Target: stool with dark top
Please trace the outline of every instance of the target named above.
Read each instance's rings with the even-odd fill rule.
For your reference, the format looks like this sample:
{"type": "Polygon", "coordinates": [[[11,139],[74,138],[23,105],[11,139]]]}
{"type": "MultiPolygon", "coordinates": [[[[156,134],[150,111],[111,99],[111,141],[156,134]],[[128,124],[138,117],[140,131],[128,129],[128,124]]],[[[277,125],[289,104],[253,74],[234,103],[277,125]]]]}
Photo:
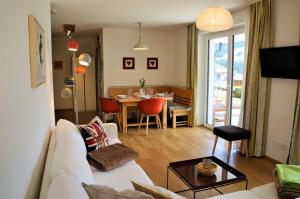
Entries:
{"type": "Polygon", "coordinates": [[[224,126],[214,127],[213,132],[214,136],[215,134],[216,136],[213,149],[212,154],[214,154],[216,146],[218,139],[218,137],[220,137],[229,142],[228,145],[227,164],[229,161],[232,145],[232,141],[242,140],[242,145],[241,143],[242,149],[245,153],[245,154],[248,159],[248,140],[249,140],[251,135],[250,131],[246,130],[236,126],[231,126],[233,125],[229,126],[224,126]]]}

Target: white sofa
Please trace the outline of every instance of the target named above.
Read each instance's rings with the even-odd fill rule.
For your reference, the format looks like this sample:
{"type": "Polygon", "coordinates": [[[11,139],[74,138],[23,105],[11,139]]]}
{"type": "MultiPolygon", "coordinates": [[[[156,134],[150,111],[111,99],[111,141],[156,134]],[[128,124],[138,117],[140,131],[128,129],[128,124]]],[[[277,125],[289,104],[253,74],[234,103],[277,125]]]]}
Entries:
{"type": "MultiPolygon", "coordinates": [[[[83,182],[90,184],[97,184],[109,186],[120,191],[126,189],[134,189],[130,181],[133,181],[145,184],[153,184],[142,168],[133,160],[125,164],[118,168],[108,172],[102,172],[89,165],[86,158],[87,153],[84,142],[77,127],[69,121],[64,120],[60,120],[57,125],[57,127],[52,133],[50,141],[44,174],[40,197],[42,199],[52,199],[56,198],[65,199],[87,199],[88,196],[81,184],[83,182]]],[[[214,197],[212,198],[216,199],[278,199],[276,195],[274,184],[269,184],[247,191],[241,191],[214,197]]],[[[115,143],[119,142],[117,128],[116,124],[110,123],[106,123],[104,126],[110,139],[110,143],[115,143]]]]}
{"type": "MultiPolygon", "coordinates": [[[[102,172],[89,165],[86,156],[87,153],[84,142],[77,127],[69,121],[64,120],[60,120],[57,125],[57,127],[52,133],[49,146],[41,191],[40,198],[57,199],[57,198],[64,199],[75,199],[88,198],[88,196],[81,184],[83,182],[90,184],[97,184],[109,186],[120,191],[126,189],[135,189],[131,183],[133,181],[145,184],[153,184],[149,177],[148,177],[144,171],[134,160],[130,161],[118,168],[108,172],[102,172]]],[[[105,123],[104,127],[110,139],[110,143],[115,143],[119,142],[117,128],[116,124],[112,123],[105,123]]]]}

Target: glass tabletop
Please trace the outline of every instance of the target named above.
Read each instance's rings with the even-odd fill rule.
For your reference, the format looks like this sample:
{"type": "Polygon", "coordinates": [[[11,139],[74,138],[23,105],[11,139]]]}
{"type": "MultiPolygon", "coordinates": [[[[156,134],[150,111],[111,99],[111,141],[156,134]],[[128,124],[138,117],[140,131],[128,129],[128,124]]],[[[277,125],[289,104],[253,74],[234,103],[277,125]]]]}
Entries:
{"type": "Polygon", "coordinates": [[[169,169],[170,169],[193,190],[197,190],[210,188],[222,186],[228,184],[235,183],[247,180],[245,175],[239,171],[214,156],[206,157],[201,158],[182,161],[174,162],[169,163],[169,169]],[[197,164],[201,162],[205,158],[210,158],[213,162],[217,164],[217,170],[215,174],[211,176],[207,176],[203,175],[198,171],[197,164]]]}

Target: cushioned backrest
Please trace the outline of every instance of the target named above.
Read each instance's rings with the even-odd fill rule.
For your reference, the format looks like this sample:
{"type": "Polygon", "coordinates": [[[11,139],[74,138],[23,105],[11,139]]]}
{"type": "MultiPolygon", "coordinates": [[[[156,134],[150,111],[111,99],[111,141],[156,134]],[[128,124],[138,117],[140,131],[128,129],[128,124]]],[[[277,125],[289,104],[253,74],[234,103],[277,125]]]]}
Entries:
{"type": "Polygon", "coordinates": [[[92,174],[91,169],[86,158],[86,152],[83,151],[81,145],[80,146],[76,140],[77,139],[73,139],[73,136],[68,136],[63,139],[59,140],[55,148],[53,159],[51,167],[51,177],[53,180],[56,176],[61,175],[72,175],[76,177],[80,182],[84,182],[88,184],[90,184],[94,182],[94,180],[92,174]]]}
{"type": "Polygon", "coordinates": [[[83,187],[81,183],[76,177],[69,175],[59,175],[53,179],[48,192],[47,195],[47,199],[89,199],[89,197],[87,193],[83,187]]]}
{"type": "Polygon", "coordinates": [[[58,144],[61,140],[66,139],[73,139],[74,142],[77,143],[82,150],[85,155],[87,153],[84,141],[79,130],[76,125],[69,121],[62,119],[60,119],[57,124],[56,131],[56,144],[58,144]]]}

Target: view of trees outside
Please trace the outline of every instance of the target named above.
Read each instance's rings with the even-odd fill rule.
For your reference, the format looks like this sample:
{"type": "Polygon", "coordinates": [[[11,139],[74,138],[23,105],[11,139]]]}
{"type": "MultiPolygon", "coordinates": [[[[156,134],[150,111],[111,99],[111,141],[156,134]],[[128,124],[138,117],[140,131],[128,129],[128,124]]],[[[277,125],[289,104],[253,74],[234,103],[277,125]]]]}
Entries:
{"type": "Polygon", "coordinates": [[[207,123],[213,126],[218,126],[222,125],[229,124],[230,118],[232,125],[238,125],[241,107],[242,84],[243,78],[244,58],[245,38],[245,34],[241,34],[233,36],[233,58],[232,81],[230,77],[231,73],[228,67],[228,55],[229,51],[228,44],[228,37],[222,37],[214,39],[209,40],[209,71],[208,94],[208,100],[207,123]],[[232,90],[231,109],[231,119],[229,114],[228,115],[229,108],[227,108],[228,102],[227,104],[228,97],[230,90],[230,83],[232,86],[232,90]]]}

